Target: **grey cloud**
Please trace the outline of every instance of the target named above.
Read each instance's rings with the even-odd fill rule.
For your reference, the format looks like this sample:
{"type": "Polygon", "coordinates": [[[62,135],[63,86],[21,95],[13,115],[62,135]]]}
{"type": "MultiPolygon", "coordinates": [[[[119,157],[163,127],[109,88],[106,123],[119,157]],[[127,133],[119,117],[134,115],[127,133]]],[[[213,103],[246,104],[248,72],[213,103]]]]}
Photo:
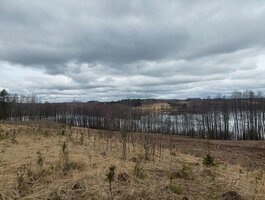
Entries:
{"type": "MultiPolygon", "coordinates": [[[[45,1],[31,0],[24,1],[2,0],[0,6],[0,60],[18,68],[26,69],[39,70],[38,79],[21,77],[25,88],[45,96],[47,91],[52,89],[62,97],[64,95],[70,98],[66,91],[77,91],[80,96],[94,92],[96,97],[103,99],[123,97],[127,90],[149,91],[155,96],[171,97],[176,96],[203,95],[217,90],[226,92],[231,89],[245,89],[245,87],[262,88],[264,71],[261,67],[257,67],[257,57],[265,53],[265,3],[261,1],[238,0],[234,1],[211,1],[207,0],[195,1],[184,0],[172,1],[146,0],[126,1],[122,0],[108,1],[104,0],[92,1],[49,0],[45,1]],[[52,77],[56,78],[59,74],[64,82],[57,82],[52,77]],[[257,76],[259,81],[254,81],[257,76]]],[[[2,87],[7,86],[15,91],[17,87],[10,83],[0,82],[2,87]]]]}
{"type": "MultiPolygon", "coordinates": [[[[123,12],[119,19],[115,15],[116,11],[109,9],[109,3],[104,2],[98,5],[92,3],[84,6],[78,2],[75,8],[81,12],[72,13],[72,4],[66,1],[62,5],[63,9],[58,9],[57,4],[52,7],[45,2],[42,7],[41,3],[33,3],[28,6],[9,3],[11,8],[7,9],[8,6],[4,3],[0,10],[6,10],[2,13],[1,24],[5,25],[1,32],[1,37],[7,40],[5,48],[1,49],[2,55],[2,60],[29,65],[43,64],[48,68],[50,64],[60,64],[66,62],[71,59],[76,59],[82,62],[89,62],[102,61],[118,63],[123,62],[133,62],[136,60],[160,59],[171,54],[175,54],[184,47],[189,35],[183,26],[167,24],[165,20],[157,23],[158,18],[154,14],[154,19],[150,19],[146,16],[141,17],[135,15],[134,9],[129,7],[130,12],[123,12]],[[111,10],[111,13],[105,16],[105,10],[111,10]],[[83,7],[88,8],[85,12],[83,7]]],[[[140,2],[138,8],[145,10],[140,2]]],[[[128,4],[120,2],[126,9],[128,4]]]]}

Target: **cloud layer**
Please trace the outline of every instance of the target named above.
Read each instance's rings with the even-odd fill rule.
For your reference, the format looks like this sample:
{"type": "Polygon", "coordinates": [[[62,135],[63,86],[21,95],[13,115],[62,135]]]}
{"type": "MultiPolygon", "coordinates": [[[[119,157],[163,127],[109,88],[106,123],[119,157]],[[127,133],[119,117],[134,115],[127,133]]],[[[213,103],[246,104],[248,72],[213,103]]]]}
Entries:
{"type": "Polygon", "coordinates": [[[227,93],[236,89],[251,89],[265,91],[265,3],[261,1],[213,1],[165,0],[127,1],[121,0],[109,1],[105,0],[91,1],[49,0],[45,1],[35,0],[2,0],[0,4],[0,88],[6,88],[11,92],[26,94],[33,93],[45,100],[53,101],[90,100],[113,100],[132,96],[137,97],[172,98],[201,97],[223,93],[227,93]]]}

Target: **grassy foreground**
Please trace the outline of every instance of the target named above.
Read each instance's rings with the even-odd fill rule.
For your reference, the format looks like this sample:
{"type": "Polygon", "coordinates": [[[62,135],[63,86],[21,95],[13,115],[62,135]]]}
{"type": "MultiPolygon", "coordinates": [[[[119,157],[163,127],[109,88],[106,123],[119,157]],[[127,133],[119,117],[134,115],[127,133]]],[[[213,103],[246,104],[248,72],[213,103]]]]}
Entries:
{"type": "Polygon", "coordinates": [[[0,199],[48,199],[52,200],[69,199],[187,199],[251,199],[260,200],[265,199],[265,168],[246,168],[239,163],[233,164],[219,160],[208,151],[210,158],[199,156],[195,156],[188,152],[184,153],[178,150],[178,146],[172,144],[168,145],[162,144],[158,137],[154,139],[145,134],[133,134],[94,130],[82,128],[69,127],[57,124],[42,124],[14,125],[1,123],[0,128],[0,199]]]}

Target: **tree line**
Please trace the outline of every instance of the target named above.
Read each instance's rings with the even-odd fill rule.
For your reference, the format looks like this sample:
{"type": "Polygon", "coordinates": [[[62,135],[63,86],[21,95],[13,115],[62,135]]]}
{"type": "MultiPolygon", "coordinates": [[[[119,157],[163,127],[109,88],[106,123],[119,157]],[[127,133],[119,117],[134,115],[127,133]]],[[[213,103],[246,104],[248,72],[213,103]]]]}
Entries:
{"type": "Polygon", "coordinates": [[[261,140],[265,140],[265,100],[259,91],[256,93],[250,90],[245,92],[235,91],[228,97],[223,97],[199,99],[173,100],[168,101],[172,108],[169,112],[160,112],[141,108],[142,100],[124,100],[116,102],[90,102],[52,103],[46,102],[42,103],[38,101],[37,97],[33,95],[25,96],[13,94],[9,94],[6,90],[2,90],[0,94],[0,120],[22,121],[33,120],[52,120],[58,122],[76,126],[88,127],[97,129],[116,130],[121,130],[133,132],[143,132],[169,134],[180,134],[192,137],[216,139],[261,140]]]}

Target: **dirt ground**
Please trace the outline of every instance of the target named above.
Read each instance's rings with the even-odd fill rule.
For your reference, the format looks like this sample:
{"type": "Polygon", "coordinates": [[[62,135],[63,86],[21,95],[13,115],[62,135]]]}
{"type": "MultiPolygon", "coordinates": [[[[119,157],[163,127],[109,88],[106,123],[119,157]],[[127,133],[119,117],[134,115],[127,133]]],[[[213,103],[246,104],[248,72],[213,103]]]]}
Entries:
{"type": "Polygon", "coordinates": [[[15,124],[0,124],[0,199],[49,199],[53,200],[64,199],[186,199],[232,199],[234,195],[239,195],[233,199],[260,200],[265,199],[265,177],[264,164],[265,144],[261,141],[209,141],[178,136],[169,136],[131,133],[124,136],[117,132],[112,132],[79,128],[70,128],[63,125],[51,123],[29,123],[25,125],[15,124]],[[215,165],[210,167],[203,164],[203,158],[208,152],[215,157],[215,165]],[[115,166],[115,172],[112,183],[111,192],[109,188],[109,182],[106,175],[110,173],[109,167],[115,166]]]}
{"type": "MultiPolygon", "coordinates": [[[[185,153],[191,154],[198,157],[202,157],[209,149],[212,154],[221,162],[223,162],[235,165],[238,164],[243,167],[250,169],[265,169],[265,141],[236,141],[214,140],[209,140],[189,138],[180,136],[173,136],[173,144],[180,152],[185,153]]],[[[167,136],[164,142],[165,144],[169,144],[170,136],[167,136]]]]}

